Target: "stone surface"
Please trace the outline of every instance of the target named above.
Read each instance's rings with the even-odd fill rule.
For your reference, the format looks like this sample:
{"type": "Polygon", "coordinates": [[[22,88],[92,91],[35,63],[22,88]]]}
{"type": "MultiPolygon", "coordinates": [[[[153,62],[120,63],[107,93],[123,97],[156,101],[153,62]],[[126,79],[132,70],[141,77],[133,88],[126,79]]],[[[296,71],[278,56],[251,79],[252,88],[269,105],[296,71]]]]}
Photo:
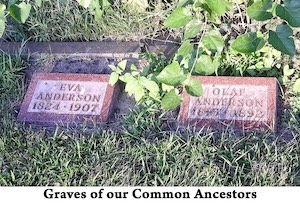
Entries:
{"type": "Polygon", "coordinates": [[[179,46],[178,45],[166,42],[155,43],[155,42],[142,43],[138,42],[124,42],[112,41],[108,42],[104,41],[98,42],[29,42],[25,44],[18,42],[8,42],[0,41],[0,50],[10,54],[17,54],[22,50],[22,55],[28,55],[32,56],[44,54],[58,55],[77,56],[90,56],[107,58],[138,59],[139,57],[139,53],[147,51],[159,53],[163,52],[167,58],[171,58],[177,50],[179,46]]]}
{"type": "Polygon", "coordinates": [[[184,99],[179,112],[178,122],[180,127],[194,126],[198,128],[207,127],[215,129],[219,129],[230,126],[237,130],[254,130],[269,129],[276,130],[277,120],[276,121],[277,109],[277,80],[274,78],[255,78],[233,77],[218,77],[203,76],[194,78],[198,79],[201,83],[203,88],[204,94],[202,97],[193,97],[184,92],[184,99]]]}
{"type": "Polygon", "coordinates": [[[24,44],[17,42],[0,42],[0,50],[12,54],[18,53],[21,47],[24,55],[31,54],[29,55],[42,54],[62,55],[83,56],[94,56],[112,58],[138,58],[140,50],[139,43],[135,42],[29,42],[24,45],[24,44]]]}
{"type": "Polygon", "coordinates": [[[72,122],[79,122],[90,121],[94,123],[101,122],[107,122],[113,109],[113,102],[117,94],[116,87],[108,84],[109,75],[73,74],[47,73],[35,73],[31,81],[23,102],[18,117],[19,121],[42,123],[47,122],[65,122],[69,123],[72,122]]]}

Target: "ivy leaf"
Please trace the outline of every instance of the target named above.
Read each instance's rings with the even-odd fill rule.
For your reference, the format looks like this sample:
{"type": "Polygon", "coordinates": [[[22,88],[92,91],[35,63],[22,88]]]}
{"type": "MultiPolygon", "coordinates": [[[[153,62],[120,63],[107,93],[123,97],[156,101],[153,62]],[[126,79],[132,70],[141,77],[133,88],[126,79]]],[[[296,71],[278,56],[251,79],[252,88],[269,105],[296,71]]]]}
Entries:
{"type": "Polygon", "coordinates": [[[165,67],[160,73],[157,77],[158,81],[162,82],[163,83],[168,85],[175,86],[179,85],[183,81],[186,79],[186,76],[182,74],[180,67],[177,61],[176,61],[171,64],[165,67]]]}
{"type": "Polygon", "coordinates": [[[173,89],[173,86],[165,85],[167,84],[162,83],[162,89],[164,92],[168,92],[173,89]]]}
{"type": "Polygon", "coordinates": [[[128,94],[129,96],[134,95],[136,101],[139,101],[145,94],[144,88],[143,87],[136,78],[132,77],[133,78],[129,78],[131,79],[126,83],[125,90],[128,94]]]}
{"type": "Polygon", "coordinates": [[[293,86],[293,91],[296,93],[300,93],[300,79],[297,79],[293,86]]]}
{"type": "Polygon", "coordinates": [[[130,81],[129,79],[125,86],[125,90],[128,94],[130,96],[134,94],[135,90],[135,89],[139,84],[137,79],[133,77],[131,79],[130,77],[130,81]]]}
{"type": "MultiPolygon", "coordinates": [[[[138,70],[135,64],[131,64],[130,69],[132,71],[137,71],[138,70]]],[[[126,65],[125,66],[126,68],[126,65]]]]}
{"type": "Polygon", "coordinates": [[[226,11],[227,11],[231,10],[232,4],[229,2],[225,0],[206,0],[206,3],[207,5],[213,12],[223,16],[224,14],[225,16],[226,11]]]}
{"type": "Polygon", "coordinates": [[[298,0],[285,0],[284,3],[284,7],[281,5],[277,5],[276,10],[276,15],[285,20],[293,27],[300,27],[300,1],[298,0]]]}
{"type": "Polygon", "coordinates": [[[127,60],[121,60],[123,61],[119,62],[117,66],[120,68],[124,71],[126,68],[127,60]]]}
{"type": "Polygon", "coordinates": [[[135,78],[129,73],[125,73],[124,75],[120,76],[119,77],[120,80],[126,83],[127,83],[133,78],[135,78]]]}
{"type": "Polygon", "coordinates": [[[255,52],[259,50],[264,46],[265,42],[265,41],[262,37],[258,37],[256,32],[251,32],[242,35],[238,37],[237,38],[232,44],[231,47],[235,50],[242,53],[249,54],[253,52],[255,52]]]}
{"type": "Polygon", "coordinates": [[[152,95],[157,95],[159,92],[159,87],[156,82],[153,81],[148,79],[149,78],[144,77],[140,77],[139,79],[139,83],[148,90],[149,90],[152,95]]]}
{"type": "Polygon", "coordinates": [[[187,8],[179,7],[180,8],[176,8],[171,14],[164,22],[164,26],[168,27],[169,28],[179,28],[186,25],[192,18],[192,14],[191,13],[187,8]]]}
{"type": "Polygon", "coordinates": [[[184,38],[185,40],[188,39],[195,37],[201,30],[202,28],[202,23],[195,19],[194,19],[188,23],[185,30],[184,34],[184,38]]]}
{"type": "Polygon", "coordinates": [[[272,0],[261,0],[254,3],[247,9],[247,13],[249,17],[258,21],[264,21],[268,19],[271,19],[273,16],[271,12],[268,12],[268,10],[272,8],[272,0]]]}
{"type": "Polygon", "coordinates": [[[284,76],[290,76],[294,74],[295,70],[294,69],[290,69],[289,66],[290,65],[285,65],[283,69],[284,76]]]}
{"type": "Polygon", "coordinates": [[[209,7],[206,3],[202,3],[204,4],[200,4],[200,7],[206,11],[208,12],[208,16],[207,16],[210,21],[215,24],[221,24],[221,22],[217,14],[218,13],[216,13],[210,8],[209,7]]]}
{"type": "Polygon", "coordinates": [[[215,73],[216,68],[210,56],[206,55],[201,55],[198,59],[196,65],[195,63],[195,68],[194,72],[199,75],[213,75],[211,74],[215,73]]]}
{"type": "Polygon", "coordinates": [[[191,79],[187,85],[185,85],[185,90],[186,88],[187,93],[193,96],[202,96],[203,94],[203,89],[199,81],[195,79],[192,79],[192,81],[191,79]]]}
{"type": "Polygon", "coordinates": [[[271,30],[269,32],[269,38],[268,40],[269,42],[274,48],[283,53],[286,54],[293,56],[296,54],[295,44],[293,38],[292,39],[293,32],[291,28],[287,25],[283,24],[279,25],[278,25],[275,32],[271,30]]]}
{"type": "Polygon", "coordinates": [[[185,41],[184,41],[178,50],[177,55],[184,57],[185,57],[192,52],[193,48],[193,45],[189,42],[191,41],[187,40],[185,41]]]}
{"type": "Polygon", "coordinates": [[[182,97],[175,92],[175,89],[173,89],[167,93],[163,98],[161,102],[162,108],[167,110],[177,108],[175,107],[179,106],[182,100],[182,97]]]}
{"type": "Polygon", "coordinates": [[[23,2],[19,4],[14,4],[9,7],[9,12],[12,17],[18,22],[21,23],[25,23],[30,14],[31,6],[29,3],[25,3],[23,2]]]}
{"type": "Polygon", "coordinates": [[[118,80],[119,78],[119,74],[115,72],[112,72],[110,76],[109,83],[110,85],[114,85],[118,80]]]}
{"type": "Polygon", "coordinates": [[[205,47],[210,50],[216,52],[221,52],[224,46],[224,41],[221,34],[217,31],[215,30],[211,30],[208,34],[203,37],[202,42],[204,46],[205,47]]]}
{"type": "Polygon", "coordinates": [[[137,102],[140,101],[145,94],[145,92],[143,86],[138,83],[136,87],[135,88],[134,95],[135,99],[137,102]]]}

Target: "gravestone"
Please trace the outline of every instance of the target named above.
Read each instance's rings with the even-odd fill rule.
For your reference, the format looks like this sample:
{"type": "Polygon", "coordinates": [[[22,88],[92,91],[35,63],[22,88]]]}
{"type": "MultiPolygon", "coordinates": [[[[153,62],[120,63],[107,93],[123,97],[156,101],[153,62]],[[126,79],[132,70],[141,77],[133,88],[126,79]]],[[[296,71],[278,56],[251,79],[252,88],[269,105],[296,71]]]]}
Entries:
{"type": "Polygon", "coordinates": [[[256,78],[234,77],[224,77],[200,76],[194,78],[201,82],[204,95],[200,97],[193,97],[184,92],[183,95],[183,101],[181,105],[179,114],[178,121],[180,127],[185,127],[189,126],[198,128],[207,127],[218,130],[227,127],[231,127],[236,130],[244,131],[254,131],[266,129],[276,130],[277,122],[277,100],[278,96],[277,89],[277,78],[256,78]]]}
{"type": "Polygon", "coordinates": [[[107,122],[112,112],[115,98],[118,92],[116,87],[108,84],[109,79],[109,75],[85,74],[73,74],[51,73],[36,73],[33,76],[23,102],[18,116],[18,120],[33,123],[58,123],[62,122],[65,123],[90,121],[94,123],[107,122]]]}

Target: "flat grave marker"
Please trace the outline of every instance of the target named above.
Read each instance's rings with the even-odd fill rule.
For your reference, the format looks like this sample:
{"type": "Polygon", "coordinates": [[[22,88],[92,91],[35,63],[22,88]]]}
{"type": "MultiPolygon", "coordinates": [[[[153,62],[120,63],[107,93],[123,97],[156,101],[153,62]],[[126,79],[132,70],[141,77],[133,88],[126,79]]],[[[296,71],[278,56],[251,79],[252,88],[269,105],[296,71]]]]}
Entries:
{"type": "Polygon", "coordinates": [[[45,73],[36,73],[33,76],[23,102],[18,116],[18,120],[21,121],[37,123],[45,123],[52,122],[56,123],[63,122],[78,122],[91,121],[95,123],[102,122],[107,122],[111,113],[113,106],[113,102],[117,93],[116,91],[116,87],[108,84],[109,79],[109,75],[85,74],[45,73]]]}
{"type": "Polygon", "coordinates": [[[217,130],[231,125],[235,130],[256,131],[256,130],[269,129],[276,131],[277,121],[277,100],[278,96],[277,89],[277,79],[273,78],[257,78],[235,77],[224,77],[200,76],[195,78],[201,82],[203,89],[204,95],[200,97],[193,97],[184,92],[183,95],[184,98],[180,108],[178,119],[179,127],[195,126],[196,128],[209,127],[217,130]]]}

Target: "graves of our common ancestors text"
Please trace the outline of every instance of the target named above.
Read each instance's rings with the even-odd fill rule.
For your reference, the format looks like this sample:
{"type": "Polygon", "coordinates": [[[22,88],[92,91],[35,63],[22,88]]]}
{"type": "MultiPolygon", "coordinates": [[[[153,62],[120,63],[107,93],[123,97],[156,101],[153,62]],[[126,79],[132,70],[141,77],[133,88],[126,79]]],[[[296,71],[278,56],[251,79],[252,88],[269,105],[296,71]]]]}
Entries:
{"type": "Polygon", "coordinates": [[[112,86],[108,84],[109,79],[109,75],[85,74],[44,73],[38,73],[33,76],[23,102],[18,116],[18,120],[27,122],[36,123],[54,122],[55,123],[64,122],[68,123],[73,122],[79,122],[90,121],[96,123],[103,122],[107,122],[111,113],[112,113],[113,105],[117,92],[116,86],[112,86]]]}
{"type": "Polygon", "coordinates": [[[231,126],[236,130],[254,131],[266,129],[270,129],[276,132],[277,118],[277,101],[278,95],[277,78],[257,78],[235,77],[224,77],[200,76],[195,78],[201,82],[203,90],[203,96],[199,97],[195,97],[189,96],[185,91],[183,94],[184,99],[181,105],[178,121],[180,127],[187,127],[187,126],[199,128],[205,127],[209,127],[213,129],[221,129],[225,127],[231,126]]]}

